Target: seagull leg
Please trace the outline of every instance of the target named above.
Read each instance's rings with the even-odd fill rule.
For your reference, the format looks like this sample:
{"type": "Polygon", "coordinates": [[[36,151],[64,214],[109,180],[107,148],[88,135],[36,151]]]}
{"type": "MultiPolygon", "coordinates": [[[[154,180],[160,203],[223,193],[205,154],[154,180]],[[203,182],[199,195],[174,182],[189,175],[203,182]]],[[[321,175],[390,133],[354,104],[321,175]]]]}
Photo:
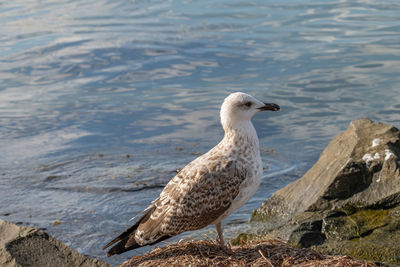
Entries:
{"type": "Polygon", "coordinates": [[[228,253],[230,253],[232,252],[230,248],[226,246],[223,237],[223,233],[222,226],[221,222],[219,222],[215,224],[218,236],[217,241],[220,245],[223,250],[228,253]]]}
{"type": "Polygon", "coordinates": [[[215,224],[218,236],[217,240],[223,248],[225,245],[223,237],[223,233],[222,226],[221,222],[219,222],[215,224]]]}

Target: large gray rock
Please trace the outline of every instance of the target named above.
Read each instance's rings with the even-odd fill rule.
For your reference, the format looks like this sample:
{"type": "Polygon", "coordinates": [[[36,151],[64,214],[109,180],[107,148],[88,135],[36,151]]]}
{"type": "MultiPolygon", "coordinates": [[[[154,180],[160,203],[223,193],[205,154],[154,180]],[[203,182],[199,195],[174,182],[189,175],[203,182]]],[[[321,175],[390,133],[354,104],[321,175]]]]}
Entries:
{"type": "Polygon", "coordinates": [[[313,247],[329,253],[341,253],[372,260],[376,260],[400,264],[400,206],[400,133],[398,129],[392,126],[381,123],[375,123],[367,119],[361,119],[352,122],[346,131],[335,137],[323,152],[315,165],[301,178],[278,191],[258,209],[254,211],[252,217],[252,221],[263,221],[267,227],[264,231],[302,247],[313,247]]]}
{"type": "Polygon", "coordinates": [[[50,236],[41,230],[25,226],[20,227],[14,224],[6,222],[0,219],[0,266],[5,267],[13,267],[28,266],[32,267],[53,266],[78,266],[87,267],[91,266],[100,267],[110,267],[107,263],[80,254],[76,251],[70,248],[58,240],[50,236]]]}

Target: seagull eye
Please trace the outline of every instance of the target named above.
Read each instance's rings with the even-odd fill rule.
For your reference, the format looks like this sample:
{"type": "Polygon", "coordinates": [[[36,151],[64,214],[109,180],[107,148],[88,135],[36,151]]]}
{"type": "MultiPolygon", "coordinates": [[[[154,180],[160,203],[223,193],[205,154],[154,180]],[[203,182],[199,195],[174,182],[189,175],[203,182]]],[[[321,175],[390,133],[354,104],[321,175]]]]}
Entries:
{"type": "Polygon", "coordinates": [[[246,108],[247,107],[251,107],[252,103],[250,102],[246,102],[248,103],[245,103],[246,108]]]}

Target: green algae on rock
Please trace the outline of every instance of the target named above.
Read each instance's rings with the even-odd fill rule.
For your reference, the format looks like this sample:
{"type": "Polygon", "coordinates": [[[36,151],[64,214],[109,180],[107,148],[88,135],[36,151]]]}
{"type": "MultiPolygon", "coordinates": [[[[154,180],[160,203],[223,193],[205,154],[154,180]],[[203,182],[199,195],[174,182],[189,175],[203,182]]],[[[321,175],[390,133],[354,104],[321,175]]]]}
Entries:
{"type": "Polygon", "coordinates": [[[326,253],[351,255],[356,257],[370,260],[400,264],[400,206],[392,209],[368,210],[361,210],[350,215],[344,215],[327,219],[322,231],[327,237],[327,242],[319,247],[313,247],[317,250],[326,253]]]}

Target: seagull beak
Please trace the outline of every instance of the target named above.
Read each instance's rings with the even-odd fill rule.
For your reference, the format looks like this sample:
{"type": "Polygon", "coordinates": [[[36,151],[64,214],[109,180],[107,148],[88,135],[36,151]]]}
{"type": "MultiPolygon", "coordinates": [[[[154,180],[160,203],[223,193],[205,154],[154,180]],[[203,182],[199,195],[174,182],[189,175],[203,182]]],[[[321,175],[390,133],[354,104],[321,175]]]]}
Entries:
{"type": "Polygon", "coordinates": [[[279,105],[272,103],[264,103],[264,106],[263,106],[259,108],[258,109],[258,110],[263,111],[269,110],[274,111],[279,111],[280,109],[279,105]]]}

